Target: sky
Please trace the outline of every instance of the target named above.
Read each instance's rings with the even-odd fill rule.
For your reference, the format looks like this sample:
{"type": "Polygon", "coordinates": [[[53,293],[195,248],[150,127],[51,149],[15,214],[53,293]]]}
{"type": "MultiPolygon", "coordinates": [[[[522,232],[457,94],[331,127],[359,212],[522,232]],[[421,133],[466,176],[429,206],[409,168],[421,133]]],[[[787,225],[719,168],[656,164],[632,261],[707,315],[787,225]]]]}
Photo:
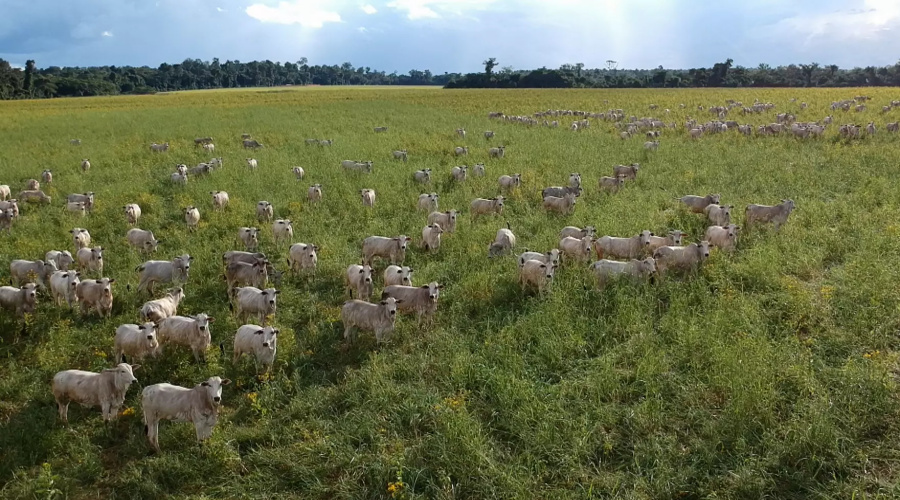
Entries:
{"type": "Polygon", "coordinates": [[[39,66],[159,65],[188,59],[297,61],[306,56],[311,64],[351,64],[390,72],[429,69],[434,73],[483,71],[482,60],[495,56],[501,68],[527,69],[583,62],[586,67],[605,67],[607,59],[617,61],[618,68],[704,68],[731,57],[736,65],[749,66],[815,62],[847,67],[894,64],[900,60],[900,0],[0,0],[0,57],[18,66],[33,58],[39,66]]]}

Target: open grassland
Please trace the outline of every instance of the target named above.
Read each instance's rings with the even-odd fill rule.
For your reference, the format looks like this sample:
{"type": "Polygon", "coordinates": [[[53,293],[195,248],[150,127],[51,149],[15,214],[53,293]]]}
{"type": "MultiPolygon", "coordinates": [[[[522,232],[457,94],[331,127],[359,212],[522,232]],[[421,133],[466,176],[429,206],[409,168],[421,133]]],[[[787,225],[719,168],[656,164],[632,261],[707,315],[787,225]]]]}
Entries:
{"type": "MultiPolygon", "coordinates": [[[[0,181],[17,191],[47,168],[54,171],[51,206],[26,206],[11,235],[0,234],[0,275],[5,282],[11,259],[40,259],[48,249],[72,249],[68,229],[84,226],[106,250],[106,275],[117,279],[111,319],[84,318],[43,298],[24,335],[5,311],[0,322],[0,493],[2,498],[533,498],[898,498],[900,427],[898,423],[898,328],[900,321],[900,137],[883,131],[899,110],[883,116],[879,105],[899,96],[892,89],[603,91],[463,91],[312,88],[0,103],[0,181]],[[283,332],[271,380],[257,380],[253,365],[210,351],[208,366],[197,365],[187,350],[173,349],[135,372],[142,386],[164,381],[189,387],[212,375],[232,378],[213,438],[199,447],[190,424],[161,424],[161,455],[150,454],[143,432],[137,386],[129,391],[119,420],[105,428],[98,410],[71,405],[68,429],[58,421],[49,381],[61,369],[100,370],[111,363],[115,327],[138,321],[137,267],[144,259],[126,246],[123,204],[137,202],[145,212],[139,225],[164,240],[154,258],[195,256],[180,313],[214,315],[213,342],[229,348],[239,322],[229,313],[221,267],[221,252],[240,248],[236,228],[255,225],[254,207],[260,199],[274,203],[276,217],[294,220],[295,240],[320,246],[317,276],[285,278],[275,323],[283,332]],[[563,264],[549,295],[520,292],[513,256],[488,260],[487,246],[508,220],[522,248],[543,251],[555,247],[562,226],[594,224],[599,234],[629,236],[643,230],[682,229],[696,242],[707,224],[678,206],[675,196],[721,192],[722,202],[736,205],[740,225],[745,204],[793,199],[798,207],[779,234],[767,227],[744,234],[733,257],[716,251],[698,275],[640,287],[623,281],[597,292],[585,264],[563,264]],[[342,272],[359,261],[361,240],[370,235],[419,237],[426,217],[414,209],[418,194],[424,191],[441,193],[441,209],[461,209],[460,223],[435,256],[412,249],[407,257],[418,285],[434,280],[446,285],[434,326],[419,329],[410,316],[401,317],[391,342],[380,346],[365,332],[351,345],[341,339],[342,272]],[[523,115],[550,108],[602,111],[613,107],[682,124],[688,115],[707,120],[695,107],[724,104],[724,99],[773,101],[778,107],[768,114],[728,118],[757,124],[773,122],[775,111],[795,111],[802,122],[830,115],[829,103],[861,93],[874,97],[867,113],[835,113],[835,123],[876,121],[880,134],[852,142],[839,140],[834,125],[822,140],[724,134],[691,141],[683,129],[663,132],[659,151],[645,152],[642,138],[621,141],[610,122],[594,122],[589,130],[533,128],[487,120],[488,110],[523,115]],[[570,172],[582,172],[586,189],[572,216],[548,215],[540,206],[540,188],[565,183],[570,172]],[[212,136],[226,167],[179,188],[168,181],[176,163],[194,164],[211,158],[193,146],[193,137],[212,136]],[[503,216],[470,221],[469,200],[497,195],[497,176],[522,172],[523,188],[509,198],[503,216]],[[641,163],[638,179],[614,197],[598,193],[596,181],[616,164],[641,163]],[[95,191],[96,211],[84,220],[68,215],[62,206],[66,193],[95,191]],[[456,185],[448,181],[452,165],[480,162],[487,164],[487,176],[456,185]],[[198,231],[187,232],[180,209],[193,203],[203,213],[198,231]],[[342,171],[342,159],[374,160],[371,175],[342,171]],[[226,190],[232,201],[225,213],[213,213],[208,192],[226,190]],[[429,188],[411,183],[412,171],[432,167],[435,180],[429,188]],[[240,147],[240,133],[249,132],[267,147],[249,154],[240,147]],[[377,190],[376,208],[364,209],[358,195],[363,187],[377,190]],[[323,204],[307,205],[306,187],[323,184],[323,204]],[[506,159],[488,160],[486,147],[506,144],[506,159]],[[332,147],[305,146],[305,138],[335,139],[332,147]],[[457,145],[469,145],[470,157],[458,160],[449,153],[457,145]],[[148,144],[169,141],[169,153],[150,154],[148,144]],[[392,149],[409,149],[409,163],[391,160],[392,149]],[[243,158],[258,158],[259,171],[249,172],[243,158]],[[296,164],[307,170],[302,182],[289,171],[296,164]],[[78,167],[88,157],[94,167],[84,175],[78,167]],[[470,131],[466,141],[454,136],[458,126],[470,131]],[[495,130],[496,138],[485,142],[483,130],[495,130]]],[[[270,226],[263,226],[260,248],[284,269],[285,249],[274,247],[270,226]]]]}

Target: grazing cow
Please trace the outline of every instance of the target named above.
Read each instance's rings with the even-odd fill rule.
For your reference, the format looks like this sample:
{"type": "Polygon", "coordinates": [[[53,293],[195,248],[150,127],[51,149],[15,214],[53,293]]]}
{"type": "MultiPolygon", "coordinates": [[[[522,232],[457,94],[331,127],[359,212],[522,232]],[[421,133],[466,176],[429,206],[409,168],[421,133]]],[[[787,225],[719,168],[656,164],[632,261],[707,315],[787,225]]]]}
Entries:
{"type": "Polygon", "coordinates": [[[489,157],[494,158],[503,158],[505,155],[505,146],[501,146],[497,147],[493,147],[489,149],[489,157]]]}
{"type": "Polygon", "coordinates": [[[439,195],[436,193],[423,193],[418,196],[417,209],[428,212],[426,211],[434,211],[438,209],[439,199],[439,195]]]}
{"type": "Polygon", "coordinates": [[[193,258],[188,253],[174,258],[172,261],[165,261],[153,260],[145,262],[135,269],[140,273],[139,277],[138,292],[147,291],[153,294],[153,288],[157,283],[162,284],[185,283],[189,277],[190,265],[193,258]]]}
{"type": "Polygon", "coordinates": [[[217,421],[219,408],[222,398],[222,387],[230,384],[230,380],[214,376],[190,389],[165,383],[151,385],[145,388],[142,393],[141,403],[146,435],[151,446],[157,453],[161,452],[158,441],[158,428],[160,420],[172,420],[178,422],[190,422],[194,424],[198,442],[209,438],[217,421]]]}
{"type": "Polygon", "coordinates": [[[705,240],[698,243],[692,243],[686,246],[663,246],[654,251],[653,256],[656,262],[658,272],[661,277],[670,269],[677,269],[688,270],[694,272],[702,265],[709,256],[709,243],[705,240]]]}
{"type": "Polygon", "coordinates": [[[139,250],[144,252],[151,253],[155,251],[161,241],[156,239],[152,231],[147,231],[137,228],[132,228],[127,232],[126,237],[129,244],[139,250]]]}
{"type": "Polygon", "coordinates": [[[212,203],[213,207],[216,211],[225,209],[229,202],[229,196],[227,192],[223,191],[210,191],[209,193],[212,197],[212,203]]]}
{"type": "Polygon", "coordinates": [[[457,219],[457,212],[454,208],[450,210],[442,212],[434,211],[429,214],[427,218],[427,224],[439,224],[444,231],[448,233],[454,233],[457,219]]]}
{"type": "Polygon", "coordinates": [[[68,425],[67,410],[70,402],[75,402],[87,407],[101,407],[104,422],[108,422],[116,418],[125,398],[126,393],[131,384],[138,381],[132,373],[141,366],[122,363],[113,368],[105,369],[98,373],[78,370],[67,370],[56,373],[52,382],[52,392],[58,406],[59,416],[64,424],[68,425]]]}
{"type": "Polygon", "coordinates": [[[414,181],[421,183],[426,183],[430,182],[431,168],[420,170],[414,172],[414,181]]]}
{"type": "Polygon", "coordinates": [[[749,230],[752,224],[759,223],[774,223],[777,232],[787,220],[791,213],[795,208],[794,200],[786,199],[779,204],[772,206],[751,204],[746,207],[745,212],[745,227],[749,230]]]}
{"type": "Polygon", "coordinates": [[[623,176],[627,180],[636,180],[636,176],[640,165],[637,163],[633,163],[627,166],[623,165],[618,165],[613,168],[613,177],[623,176]]]}
{"type": "Polygon", "coordinates": [[[240,327],[237,331],[234,339],[233,356],[233,363],[237,364],[241,357],[246,354],[253,356],[257,364],[263,366],[263,372],[268,373],[274,363],[277,347],[277,337],[279,330],[270,326],[264,328],[256,325],[248,324],[240,327]]]}
{"type": "Polygon", "coordinates": [[[503,175],[498,178],[498,183],[502,192],[509,192],[518,188],[521,184],[521,173],[517,173],[512,175],[503,175]]]}
{"type": "Polygon", "coordinates": [[[83,202],[85,207],[88,212],[92,212],[94,204],[94,192],[85,192],[87,193],[75,194],[71,194],[67,196],[67,202],[83,202]]]}
{"type": "Polygon", "coordinates": [[[379,236],[372,236],[368,237],[363,241],[362,252],[364,265],[371,265],[375,257],[389,260],[391,264],[398,265],[403,263],[410,238],[404,235],[392,238],[379,236]]]}
{"type": "Polygon", "coordinates": [[[110,317],[113,304],[112,284],[117,280],[108,278],[102,278],[99,280],[86,280],[79,282],[76,286],[76,297],[81,306],[81,314],[86,315],[89,309],[94,309],[102,318],[103,316],[110,317]]]}
{"type": "Polygon", "coordinates": [[[4,286],[0,287],[0,309],[14,311],[17,318],[23,319],[26,314],[33,314],[36,307],[37,286],[33,283],[28,283],[17,288],[16,287],[4,286]]]}
{"type": "Polygon", "coordinates": [[[308,188],[307,196],[310,203],[316,203],[321,202],[323,194],[322,193],[322,184],[315,184],[308,188]]]}
{"type": "Polygon", "coordinates": [[[114,341],[115,358],[116,362],[124,362],[126,356],[134,358],[135,360],[142,361],[148,355],[156,357],[159,353],[159,344],[156,331],[157,325],[151,322],[148,322],[141,325],[133,324],[122,324],[116,330],[114,341]]]}
{"type": "Polygon", "coordinates": [[[598,258],[602,259],[606,256],[625,259],[634,259],[640,257],[650,243],[650,238],[655,235],[647,229],[637,235],[627,238],[604,236],[598,239],[594,243],[594,248],[598,258]]]}
{"type": "Polygon", "coordinates": [[[563,198],[568,195],[572,194],[576,197],[580,197],[583,191],[582,187],[574,188],[567,186],[552,186],[543,189],[541,193],[541,197],[544,198],[550,196],[559,198],[563,198]]]}
{"type": "Polygon", "coordinates": [[[440,293],[443,286],[436,282],[432,282],[428,284],[418,287],[403,285],[390,285],[385,287],[381,296],[382,301],[391,298],[395,299],[400,312],[413,312],[417,313],[417,323],[421,323],[423,317],[429,322],[433,319],[440,293]]]}
{"type": "Polygon", "coordinates": [[[489,258],[503,255],[509,252],[516,244],[516,237],[512,231],[509,222],[507,222],[507,228],[503,228],[499,229],[495,237],[495,241],[490,244],[488,254],[489,258]]]}
{"type": "Polygon", "coordinates": [[[317,253],[319,249],[316,245],[301,243],[296,243],[290,246],[287,263],[292,273],[301,270],[311,270],[314,272],[317,266],[317,253]]]}
{"type": "Polygon", "coordinates": [[[264,290],[254,287],[241,287],[236,289],[234,304],[234,308],[238,316],[245,322],[250,314],[256,314],[261,324],[265,327],[267,316],[275,314],[277,307],[277,296],[281,292],[273,288],[268,288],[264,290]]]}
{"type": "Polygon", "coordinates": [[[625,179],[624,175],[617,175],[616,177],[602,176],[599,180],[599,189],[606,192],[611,193],[616,193],[625,186],[625,179]]]}
{"type": "Polygon", "coordinates": [[[189,230],[194,230],[198,227],[200,219],[200,212],[195,206],[189,206],[184,209],[184,215],[186,223],[188,226],[189,230]]]}
{"type": "Polygon", "coordinates": [[[473,219],[480,215],[491,214],[495,214],[499,215],[502,214],[504,203],[504,196],[499,196],[491,199],[478,198],[472,201],[470,205],[470,213],[473,219]]]}
{"type": "Polygon", "coordinates": [[[720,203],[720,194],[710,194],[705,196],[689,195],[684,196],[677,199],[689,208],[690,211],[694,213],[704,213],[705,208],[710,205],[716,205],[720,203]]]}
{"type": "Polygon", "coordinates": [[[709,220],[713,225],[726,226],[730,224],[731,216],[731,212],[735,206],[731,205],[725,205],[711,204],[704,207],[704,212],[709,220]]]}
{"type": "Polygon", "coordinates": [[[345,287],[349,293],[350,298],[352,299],[355,291],[358,299],[367,300],[372,296],[374,290],[373,286],[372,269],[369,265],[352,264],[347,268],[345,276],[345,287]]]}
{"type": "Polygon", "coordinates": [[[655,259],[648,257],[643,260],[631,259],[630,262],[624,262],[602,259],[591,264],[590,268],[596,278],[598,288],[603,289],[608,281],[613,278],[619,276],[626,276],[631,278],[635,281],[643,280],[646,281],[657,271],[655,259]]]}
{"type": "Polygon", "coordinates": [[[258,201],[256,208],[257,220],[260,222],[269,221],[273,219],[274,215],[274,207],[270,202],[266,201],[258,201]]]}
{"type": "Polygon", "coordinates": [[[422,231],[422,238],[421,247],[426,251],[437,251],[440,247],[441,235],[444,231],[439,224],[433,223],[424,227],[422,231]]]}
{"type": "Polygon", "coordinates": [[[291,169],[295,176],[298,180],[302,180],[305,174],[305,172],[303,168],[298,166],[296,166],[291,169]]]}
{"type": "Polygon", "coordinates": [[[169,143],[167,142],[162,144],[152,143],[150,146],[150,151],[153,152],[165,152],[169,150],[169,143]]]}
{"type": "Polygon", "coordinates": [[[211,343],[211,337],[210,324],[216,320],[204,313],[193,316],[181,316],[173,315],[158,321],[158,335],[160,343],[164,346],[179,345],[190,348],[197,363],[205,363],[206,353],[211,343]]]}
{"type": "Polygon", "coordinates": [[[62,251],[50,250],[45,255],[45,261],[55,263],[58,270],[65,271],[69,271],[69,266],[75,262],[72,254],[68,251],[62,251]]]}
{"type": "Polygon", "coordinates": [[[344,303],[341,310],[341,317],[345,328],[344,333],[345,340],[351,341],[355,330],[360,329],[374,332],[377,342],[380,343],[393,332],[398,304],[396,299],[390,297],[375,304],[359,300],[351,300],[344,303]]]}
{"type": "Polygon", "coordinates": [[[293,232],[292,221],[287,219],[278,219],[273,222],[273,236],[275,244],[278,245],[281,243],[289,243],[293,238],[293,232]]]}
{"type": "Polygon", "coordinates": [[[456,156],[460,156],[467,155],[468,153],[468,147],[455,147],[454,152],[456,156]]]}
{"type": "Polygon", "coordinates": [[[711,246],[716,247],[731,252],[735,251],[737,244],[737,239],[740,227],[734,224],[729,224],[725,226],[716,225],[708,227],[705,234],[705,238],[711,246]]]}
{"type": "Polygon", "coordinates": [[[376,195],[374,189],[362,189],[360,192],[362,203],[364,207],[374,207],[376,195]]]}
{"type": "Polygon", "coordinates": [[[78,300],[75,291],[79,281],[80,273],[73,271],[60,271],[53,272],[49,279],[51,295],[59,307],[64,299],[70,309],[78,300]]]}
{"type": "Polygon", "coordinates": [[[523,262],[519,268],[519,282],[523,290],[530,286],[534,286],[538,291],[539,295],[542,295],[545,289],[551,284],[555,274],[556,265],[548,264],[538,260],[531,259],[523,262]]]}
{"type": "Polygon", "coordinates": [[[467,168],[469,167],[465,166],[456,166],[452,167],[451,172],[451,179],[457,182],[462,182],[466,180],[467,174],[467,168]]]}
{"type": "Polygon", "coordinates": [[[412,277],[413,269],[407,266],[402,266],[389,265],[385,270],[383,275],[384,279],[384,286],[386,287],[392,285],[400,285],[413,286],[412,277]]]}
{"type": "Polygon", "coordinates": [[[140,308],[140,316],[142,321],[152,321],[158,323],[163,320],[172,316],[176,315],[178,306],[185,296],[184,292],[182,288],[175,288],[168,291],[165,297],[147,302],[140,308]]]}
{"type": "Polygon", "coordinates": [[[138,204],[128,204],[123,207],[127,222],[131,225],[135,226],[141,216],[141,210],[138,204]]]}
{"type": "Polygon", "coordinates": [[[570,193],[561,198],[553,196],[544,196],[542,205],[546,210],[558,212],[562,214],[571,214],[574,210],[576,203],[576,198],[574,194],[570,193]]]}
{"type": "Polygon", "coordinates": [[[92,248],[83,248],[78,250],[75,256],[79,270],[86,273],[89,272],[96,272],[98,276],[102,276],[104,264],[103,257],[103,247],[94,247],[92,248]]]}
{"type": "Polygon", "coordinates": [[[238,238],[244,245],[247,251],[256,250],[258,247],[258,242],[259,228],[253,227],[241,227],[238,231],[238,238]]]}

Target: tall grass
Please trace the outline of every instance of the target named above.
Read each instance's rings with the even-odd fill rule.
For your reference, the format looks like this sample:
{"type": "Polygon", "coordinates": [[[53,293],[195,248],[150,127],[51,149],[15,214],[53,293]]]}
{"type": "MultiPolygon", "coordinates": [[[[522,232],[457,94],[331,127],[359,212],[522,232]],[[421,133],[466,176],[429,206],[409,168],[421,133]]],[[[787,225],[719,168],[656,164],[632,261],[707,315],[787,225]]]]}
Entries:
{"type": "MultiPolygon", "coordinates": [[[[156,497],[291,498],[897,498],[898,494],[898,327],[900,138],[884,134],[851,143],[830,137],[809,141],[724,135],[689,141],[683,132],[665,131],[658,152],[644,152],[641,139],[621,141],[606,121],[578,133],[488,121],[488,110],[523,115],[550,108],[601,111],[615,106],[641,117],[654,102],[662,119],[681,123],[701,105],[759,98],[810,122],[826,116],[831,101],[858,95],[860,90],[462,91],[321,88],[286,91],[202,92],[151,96],[0,103],[0,181],[17,190],[47,167],[54,171],[51,206],[26,206],[11,235],[0,235],[0,270],[15,258],[40,259],[49,249],[71,249],[68,229],[84,226],[106,250],[106,275],[117,278],[112,318],[82,317],[43,298],[24,335],[6,312],[0,322],[0,498],[152,498],[156,497]],[[138,320],[137,266],[145,259],[126,246],[123,204],[137,202],[145,212],[139,224],[164,240],[155,259],[188,253],[195,257],[181,312],[214,315],[213,342],[229,351],[239,321],[228,312],[220,253],[238,248],[237,227],[256,225],[254,207],[259,199],[273,202],[277,217],[294,220],[295,240],[320,245],[318,273],[285,279],[275,322],[282,332],[272,379],[258,380],[252,363],[210,352],[208,366],[197,366],[189,351],[172,349],[137,372],[141,387],[161,381],[190,386],[214,374],[237,382],[225,388],[223,414],[210,441],[197,446],[190,424],[161,425],[161,456],[150,455],[140,423],[139,387],[128,392],[125,415],[104,427],[99,411],[72,406],[68,429],[58,422],[49,382],[56,370],[109,367],[115,327],[138,320]],[[522,248],[543,250],[555,247],[561,226],[593,224],[601,234],[629,235],[641,230],[683,229],[696,241],[705,222],[677,207],[675,196],[718,192],[742,214],[744,204],[794,199],[798,208],[780,234],[764,227],[744,235],[734,256],[715,253],[697,277],[674,278],[650,287],[619,283],[597,292],[585,266],[565,263],[546,298],[519,291],[513,257],[489,260],[486,247],[509,220],[522,248]],[[363,237],[408,234],[417,242],[426,217],[414,208],[419,192],[439,191],[442,209],[462,209],[458,227],[435,256],[414,249],[406,257],[418,284],[434,280],[446,284],[434,326],[420,329],[411,317],[400,318],[392,342],[379,346],[365,333],[352,345],[341,340],[342,271],[358,261],[363,237]],[[178,188],[167,181],[175,164],[209,160],[193,146],[193,137],[212,135],[226,168],[178,188]],[[569,172],[581,172],[587,189],[571,216],[548,215],[540,208],[539,190],[566,182],[569,172]],[[471,222],[468,201],[497,194],[497,176],[522,172],[523,188],[509,198],[503,216],[471,222]],[[617,163],[641,162],[638,180],[613,197],[599,193],[595,183],[617,163]],[[96,211],[83,220],[61,208],[66,193],[95,191],[96,211]],[[457,185],[448,181],[452,165],[485,161],[488,175],[457,185]],[[187,232],[180,209],[193,203],[202,211],[199,231],[187,232]],[[343,172],[342,159],[375,160],[371,175],[343,172]],[[209,190],[229,191],[232,202],[224,213],[213,213],[209,190]],[[249,154],[240,147],[240,133],[249,132],[267,147],[249,154]],[[412,184],[412,171],[433,168],[432,186],[412,184]],[[322,183],[324,203],[306,204],[306,187],[322,183]],[[359,189],[376,189],[376,208],[361,207],[359,189]],[[505,143],[505,159],[488,160],[487,147],[505,143]],[[334,138],[332,147],[305,146],[305,138],[334,138]],[[457,145],[469,145],[471,156],[459,160],[449,153],[457,145]],[[409,149],[409,163],[391,160],[391,149],[409,149]],[[149,153],[150,141],[173,145],[166,154],[149,153]],[[297,182],[289,167],[303,166],[308,176],[297,182]],[[258,158],[259,171],[248,171],[243,158],[258,158]],[[788,101],[792,96],[811,104],[806,111],[788,101]],[[83,175],[80,159],[90,158],[93,168],[83,175]],[[454,136],[458,126],[470,131],[466,141],[454,136]],[[480,136],[488,128],[498,133],[490,142],[480,136]]],[[[285,248],[276,248],[265,226],[260,247],[284,269],[285,248]]],[[[836,117],[836,122],[896,121],[873,111],[836,117]]],[[[864,90],[878,103],[897,97],[888,90],[864,90]]],[[[737,119],[758,124],[775,120],[766,115],[737,119]]]]}

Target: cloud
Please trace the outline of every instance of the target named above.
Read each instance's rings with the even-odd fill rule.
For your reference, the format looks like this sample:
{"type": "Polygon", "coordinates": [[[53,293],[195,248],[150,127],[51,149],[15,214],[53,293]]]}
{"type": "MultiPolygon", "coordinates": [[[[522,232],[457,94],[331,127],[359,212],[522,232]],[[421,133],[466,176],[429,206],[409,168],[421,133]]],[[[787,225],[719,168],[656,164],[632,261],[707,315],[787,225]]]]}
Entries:
{"type": "Polygon", "coordinates": [[[225,9],[224,9],[220,7],[216,7],[216,10],[221,13],[221,12],[225,12],[225,9]]]}
{"type": "Polygon", "coordinates": [[[247,7],[245,11],[247,15],[261,22],[290,25],[297,24],[307,28],[322,28],[326,22],[338,23],[343,21],[337,12],[325,10],[321,2],[314,0],[281,1],[276,8],[263,4],[254,4],[247,7]]]}
{"type": "Polygon", "coordinates": [[[497,0],[394,0],[387,3],[386,7],[405,12],[408,19],[412,20],[427,19],[436,19],[448,15],[461,16],[470,11],[477,10],[486,10],[493,4],[497,3],[497,0]]]}
{"type": "Polygon", "coordinates": [[[361,33],[366,33],[368,31],[366,27],[360,27],[356,29],[361,33]]]}
{"type": "Polygon", "coordinates": [[[102,32],[101,36],[106,37],[113,37],[114,35],[109,31],[105,31],[103,32],[102,32]]]}
{"type": "Polygon", "coordinates": [[[370,4],[366,4],[361,7],[361,10],[365,13],[370,15],[374,14],[378,12],[376,8],[370,4]]]}

